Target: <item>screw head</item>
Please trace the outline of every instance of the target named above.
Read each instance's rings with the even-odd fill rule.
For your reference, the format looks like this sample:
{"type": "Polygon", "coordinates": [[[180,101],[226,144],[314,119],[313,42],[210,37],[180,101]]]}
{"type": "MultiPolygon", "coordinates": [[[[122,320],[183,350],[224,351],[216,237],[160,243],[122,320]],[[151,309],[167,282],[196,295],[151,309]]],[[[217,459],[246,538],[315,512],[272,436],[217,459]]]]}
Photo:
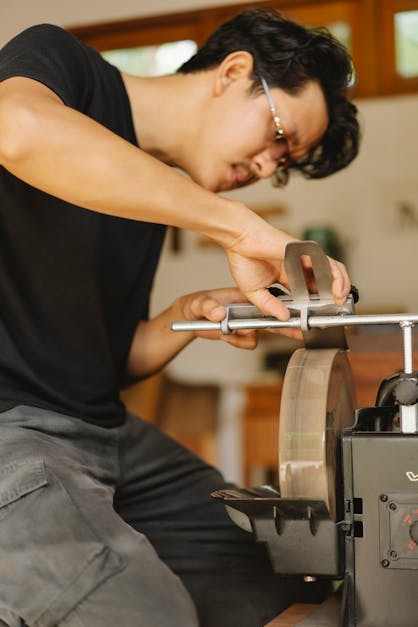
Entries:
{"type": "Polygon", "coordinates": [[[392,502],[389,504],[389,508],[393,511],[394,511],[398,508],[397,507],[396,503],[392,502]]]}
{"type": "Polygon", "coordinates": [[[384,568],[387,568],[390,564],[389,560],[385,559],[381,561],[381,563],[384,568]]]}
{"type": "Polygon", "coordinates": [[[386,494],[382,494],[381,496],[380,494],[380,499],[382,502],[386,502],[388,500],[388,496],[386,494]]]}

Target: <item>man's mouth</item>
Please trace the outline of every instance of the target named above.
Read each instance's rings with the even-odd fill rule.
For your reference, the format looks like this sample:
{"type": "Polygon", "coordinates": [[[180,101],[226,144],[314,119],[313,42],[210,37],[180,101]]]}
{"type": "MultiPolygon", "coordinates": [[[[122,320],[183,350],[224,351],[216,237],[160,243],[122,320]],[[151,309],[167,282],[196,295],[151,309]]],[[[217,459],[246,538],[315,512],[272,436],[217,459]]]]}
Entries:
{"type": "Polygon", "coordinates": [[[256,177],[248,166],[243,163],[232,165],[231,170],[231,176],[232,188],[237,188],[245,186],[255,181],[256,177]]]}

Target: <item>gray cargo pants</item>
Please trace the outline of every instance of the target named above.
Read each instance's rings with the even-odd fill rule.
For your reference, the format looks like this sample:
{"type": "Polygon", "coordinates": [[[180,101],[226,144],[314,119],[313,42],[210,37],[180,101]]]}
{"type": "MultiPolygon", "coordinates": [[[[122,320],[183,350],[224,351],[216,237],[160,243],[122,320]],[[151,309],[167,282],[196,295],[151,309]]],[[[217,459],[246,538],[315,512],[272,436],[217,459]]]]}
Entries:
{"type": "Polygon", "coordinates": [[[0,414],[0,622],[10,627],[184,627],[259,627],[299,596],[301,587],[295,580],[287,581],[273,575],[263,547],[255,544],[251,536],[233,525],[222,506],[210,498],[211,491],[227,486],[219,473],[151,425],[130,415],[122,427],[105,429],[68,416],[34,407],[22,405],[0,414]]]}

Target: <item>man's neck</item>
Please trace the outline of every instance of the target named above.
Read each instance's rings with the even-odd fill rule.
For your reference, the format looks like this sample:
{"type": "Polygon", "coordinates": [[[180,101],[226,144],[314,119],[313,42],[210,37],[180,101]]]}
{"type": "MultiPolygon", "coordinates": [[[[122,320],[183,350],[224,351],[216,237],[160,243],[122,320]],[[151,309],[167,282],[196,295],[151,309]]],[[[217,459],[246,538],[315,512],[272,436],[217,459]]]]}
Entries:
{"type": "Polygon", "coordinates": [[[141,148],[149,154],[170,165],[183,167],[185,147],[189,148],[194,144],[197,133],[200,112],[203,105],[210,81],[204,80],[204,76],[197,74],[190,75],[178,74],[159,77],[146,78],[123,74],[123,78],[130,102],[135,130],[141,148]]]}

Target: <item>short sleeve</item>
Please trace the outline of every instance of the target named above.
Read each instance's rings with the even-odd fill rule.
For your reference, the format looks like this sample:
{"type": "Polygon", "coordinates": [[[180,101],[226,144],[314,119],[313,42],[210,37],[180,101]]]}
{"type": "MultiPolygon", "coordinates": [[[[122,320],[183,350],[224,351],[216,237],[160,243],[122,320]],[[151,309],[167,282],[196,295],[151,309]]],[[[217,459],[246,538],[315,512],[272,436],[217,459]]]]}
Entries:
{"type": "Polygon", "coordinates": [[[0,50],[0,81],[17,76],[29,78],[39,81],[56,93],[66,105],[83,111],[83,103],[89,98],[89,66],[86,46],[68,32],[58,26],[47,24],[42,24],[29,28],[15,37],[0,50]]]}

